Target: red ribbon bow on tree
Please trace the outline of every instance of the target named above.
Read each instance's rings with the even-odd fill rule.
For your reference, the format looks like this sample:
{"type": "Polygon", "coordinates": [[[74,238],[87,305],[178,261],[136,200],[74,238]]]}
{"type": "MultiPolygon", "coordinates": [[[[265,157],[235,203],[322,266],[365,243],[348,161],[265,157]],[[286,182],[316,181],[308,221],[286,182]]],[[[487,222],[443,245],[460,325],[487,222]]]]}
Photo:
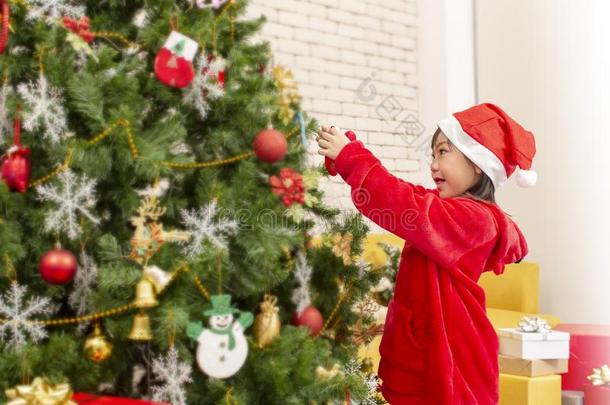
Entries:
{"type": "Polygon", "coordinates": [[[272,187],[272,192],[276,195],[280,196],[284,205],[289,208],[294,203],[304,203],[304,198],[305,190],[302,175],[290,168],[282,168],[279,173],[279,177],[274,175],[269,177],[269,181],[272,187]]]}
{"type": "Polygon", "coordinates": [[[89,17],[84,16],[79,20],[74,19],[70,17],[64,16],[63,21],[64,27],[80,36],[85,42],[89,43],[93,41],[95,37],[94,33],[89,31],[89,17]]]}

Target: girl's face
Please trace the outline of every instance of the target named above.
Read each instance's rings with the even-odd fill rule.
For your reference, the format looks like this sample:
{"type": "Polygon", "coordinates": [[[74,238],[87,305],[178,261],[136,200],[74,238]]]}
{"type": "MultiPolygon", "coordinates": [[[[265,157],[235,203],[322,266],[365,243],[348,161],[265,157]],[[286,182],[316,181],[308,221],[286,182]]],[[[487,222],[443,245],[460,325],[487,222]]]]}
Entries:
{"type": "Polygon", "coordinates": [[[449,141],[445,134],[440,132],[433,146],[432,151],[431,175],[437,186],[441,198],[457,197],[478,183],[482,174],[481,169],[475,165],[453,145],[449,141]]]}

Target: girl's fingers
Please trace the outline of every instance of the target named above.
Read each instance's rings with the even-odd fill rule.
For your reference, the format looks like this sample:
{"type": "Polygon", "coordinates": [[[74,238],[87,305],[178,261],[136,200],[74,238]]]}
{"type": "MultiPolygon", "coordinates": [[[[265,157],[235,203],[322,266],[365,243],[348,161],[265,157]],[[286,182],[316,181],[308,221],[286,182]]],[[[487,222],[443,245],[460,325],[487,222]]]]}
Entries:
{"type": "Polygon", "coordinates": [[[326,149],[319,149],[317,153],[324,156],[327,156],[328,152],[328,150],[326,149]]]}
{"type": "Polygon", "coordinates": [[[326,149],[330,148],[331,144],[331,143],[324,139],[322,139],[318,141],[319,146],[326,149]]]}
{"type": "Polygon", "coordinates": [[[321,131],[324,132],[330,132],[331,126],[327,125],[324,125],[321,127],[321,131]]]}
{"type": "Polygon", "coordinates": [[[327,132],[322,132],[320,135],[320,139],[326,140],[328,141],[332,140],[333,136],[331,133],[327,132]]]}
{"type": "Polygon", "coordinates": [[[336,127],[332,126],[334,127],[331,127],[329,132],[334,135],[337,136],[341,135],[340,134],[340,130],[336,127]]]}

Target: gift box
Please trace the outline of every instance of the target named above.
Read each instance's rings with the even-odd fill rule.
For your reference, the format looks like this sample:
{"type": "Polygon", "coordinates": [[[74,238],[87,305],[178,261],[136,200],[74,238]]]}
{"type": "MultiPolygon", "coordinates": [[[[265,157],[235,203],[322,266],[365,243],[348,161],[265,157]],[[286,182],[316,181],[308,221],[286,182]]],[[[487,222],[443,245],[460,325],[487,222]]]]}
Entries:
{"type": "Polygon", "coordinates": [[[570,357],[568,365],[568,372],[562,376],[562,389],[567,390],[571,390],[584,391],[584,385],[588,383],[587,376],[590,375],[592,370],[602,364],[610,364],[610,325],[574,324],[560,324],[554,329],[570,333],[570,357]]]}
{"type": "Polygon", "coordinates": [[[584,405],[584,392],[582,391],[564,390],[562,392],[562,405],[584,405]]]}
{"type": "Polygon", "coordinates": [[[501,373],[531,377],[566,373],[568,369],[568,359],[525,359],[503,355],[499,355],[499,369],[501,373]]]}
{"type": "Polygon", "coordinates": [[[79,405],[147,405],[171,405],[167,403],[161,403],[148,401],[129,398],[116,397],[95,395],[96,394],[80,393],[75,393],[71,399],[79,405]]]}
{"type": "Polygon", "coordinates": [[[570,354],[569,347],[570,334],[566,332],[555,331],[543,332],[523,332],[516,328],[500,328],[498,332],[499,338],[499,354],[526,359],[568,359],[570,354]]]}
{"type": "Polygon", "coordinates": [[[610,405],[610,386],[606,385],[599,386],[595,386],[587,382],[584,387],[584,400],[586,405],[610,405]]]}
{"type": "Polygon", "coordinates": [[[561,405],[561,377],[557,375],[530,377],[519,376],[500,373],[499,385],[500,405],[561,405]]]}

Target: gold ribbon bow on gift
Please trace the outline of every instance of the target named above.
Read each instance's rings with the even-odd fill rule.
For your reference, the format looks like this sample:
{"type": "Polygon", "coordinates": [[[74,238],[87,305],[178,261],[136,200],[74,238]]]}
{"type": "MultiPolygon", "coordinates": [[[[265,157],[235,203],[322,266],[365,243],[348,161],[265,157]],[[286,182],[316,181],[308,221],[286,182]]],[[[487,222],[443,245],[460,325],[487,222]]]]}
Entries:
{"type": "Polygon", "coordinates": [[[19,385],[14,388],[5,390],[8,401],[7,405],[78,405],[71,398],[73,393],[70,385],[66,383],[56,385],[52,385],[45,379],[36,376],[31,385],[19,385]]]}
{"type": "Polygon", "coordinates": [[[536,332],[541,333],[546,333],[550,332],[551,328],[547,321],[543,319],[536,316],[531,317],[527,316],[524,316],[519,323],[518,329],[522,332],[532,333],[536,332]]]}
{"type": "Polygon", "coordinates": [[[610,367],[606,364],[599,368],[593,368],[593,373],[586,378],[591,381],[594,386],[606,385],[610,385],[610,367]]]}

